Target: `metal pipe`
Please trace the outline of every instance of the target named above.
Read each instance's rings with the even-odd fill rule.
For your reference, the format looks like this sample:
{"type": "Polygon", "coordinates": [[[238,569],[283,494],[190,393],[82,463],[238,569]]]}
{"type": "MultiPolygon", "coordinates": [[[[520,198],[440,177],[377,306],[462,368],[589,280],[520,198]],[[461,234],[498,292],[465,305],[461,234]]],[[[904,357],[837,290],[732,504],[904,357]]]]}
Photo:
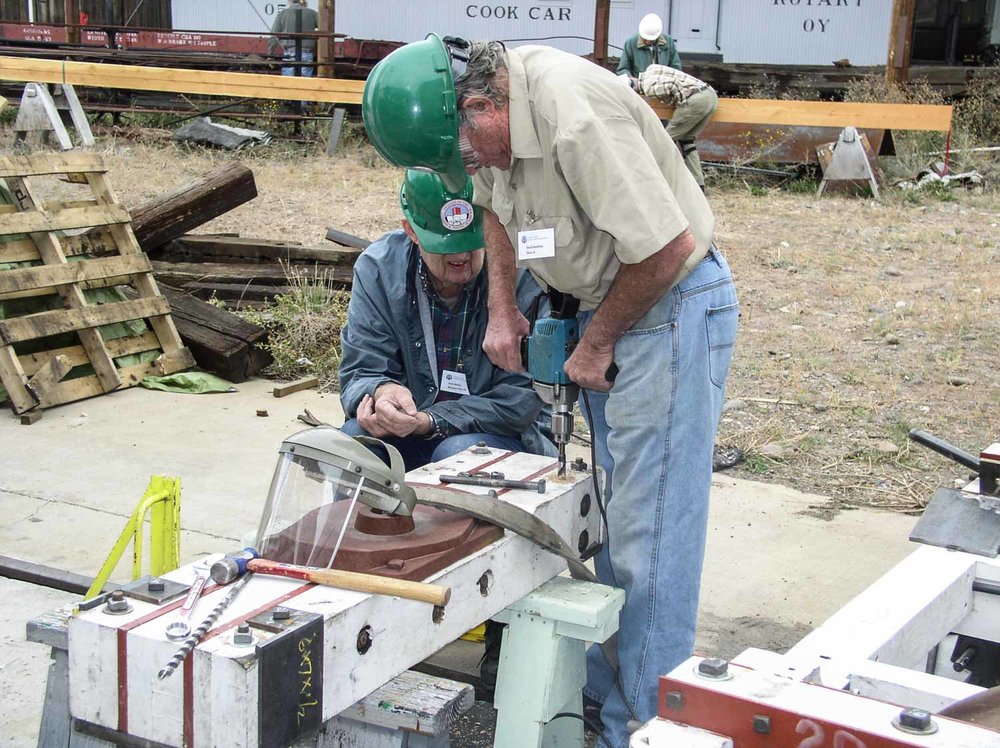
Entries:
{"type": "Polygon", "coordinates": [[[925,431],[918,429],[912,429],[908,435],[910,439],[962,465],[978,472],[980,468],[980,462],[978,458],[943,440],[936,437],[925,431]]]}

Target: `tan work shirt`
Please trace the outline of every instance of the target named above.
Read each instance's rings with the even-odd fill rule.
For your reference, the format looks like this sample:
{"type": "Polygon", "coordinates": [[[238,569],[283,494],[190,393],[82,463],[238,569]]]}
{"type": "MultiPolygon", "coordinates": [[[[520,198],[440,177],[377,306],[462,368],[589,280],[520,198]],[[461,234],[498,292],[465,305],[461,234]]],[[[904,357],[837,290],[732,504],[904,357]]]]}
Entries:
{"type": "Polygon", "coordinates": [[[496,213],[517,252],[519,231],[553,228],[555,239],[555,257],[522,262],[542,284],[579,298],[583,310],[595,309],[606,295],[621,263],[634,264],[647,259],[690,227],[697,247],[686,262],[682,277],[708,253],[714,230],[714,216],[703,194],[686,167],[679,151],[648,104],[610,72],[576,56],[544,46],[526,46],[506,51],[510,88],[509,114],[512,157],[511,170],[481,169],[474,178],[475,203],[496,213]]]}

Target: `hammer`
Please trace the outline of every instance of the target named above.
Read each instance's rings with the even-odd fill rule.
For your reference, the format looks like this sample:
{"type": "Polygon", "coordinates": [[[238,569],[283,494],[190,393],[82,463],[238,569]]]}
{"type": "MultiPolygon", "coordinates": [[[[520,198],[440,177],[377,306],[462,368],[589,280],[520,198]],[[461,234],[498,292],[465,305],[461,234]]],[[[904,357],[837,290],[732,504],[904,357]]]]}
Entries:
{"type": "Polygon", "coordinates": [[[213,581],[221,585],[229,584],[248,572],[286,577],[353,591],[391,596],[424,602],[443,607],[450,601],[451,587],[340,570],[303,566],[276,562],[260,558],[258,552],[252,548],[247,548],[240,552],[229,554],[212,565],[210,575],[213,581]]]}

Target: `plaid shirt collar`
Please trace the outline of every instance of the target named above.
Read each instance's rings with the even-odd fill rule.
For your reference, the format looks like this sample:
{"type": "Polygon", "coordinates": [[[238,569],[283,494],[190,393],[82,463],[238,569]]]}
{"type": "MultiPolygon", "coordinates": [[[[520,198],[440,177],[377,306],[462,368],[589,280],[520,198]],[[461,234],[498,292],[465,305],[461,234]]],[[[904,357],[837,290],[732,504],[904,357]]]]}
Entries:
{"type": "MultiPolygon", "coordinates": [[[[470,329],[469,320],[474,315],[481,298],[483,286],[482,277],[485,271],[481,270],[474,280],[464,286],[457,302],[453,308],[447,307],[434,287],[423,259],[418,257],[417,269],[422,291],[425,293],[430,303],[431,319],[435,342],[437,366],[439,371],[461,371],[464,367],[463,357],[470,355],[472,346],[466,342],[470,329]]],[[[458,396],[442,392],[437,399],[453,399],[458,396]]]]}

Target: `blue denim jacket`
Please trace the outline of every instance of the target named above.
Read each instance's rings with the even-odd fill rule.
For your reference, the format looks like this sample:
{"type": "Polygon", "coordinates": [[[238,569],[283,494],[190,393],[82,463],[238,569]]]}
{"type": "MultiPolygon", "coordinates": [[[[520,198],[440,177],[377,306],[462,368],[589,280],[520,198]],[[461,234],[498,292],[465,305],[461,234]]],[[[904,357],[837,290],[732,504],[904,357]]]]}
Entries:
{"type": "MultiPolygon", "coordinates": [[[[384,235],[365,250],[356,261],[347,323],[341,333],[340,398],[346,418],[354,418],[364,394],[372,394],[379,385],[390,380],[408,387],[418,408],[445,420],[461,433],[481,432],[520,437],[525,449],[533,453],[555,455],[555,449],[543,431],[549,417],[525,373],[508,373],[493,365],[481,348],[489,318],[485,303],[470,314],[469,325],[476,355],[471,356],[464,369],[470,394],[457,399],[435,402],[440,384],[432,374],[416,295],[423,292],[417,274],[418,247],[400,229],[384,235]]],[[[536,316],[548,313],[547,297],[524,269],[518,277],[517,298],[519,307],[532,324],[536,316]]]]}

